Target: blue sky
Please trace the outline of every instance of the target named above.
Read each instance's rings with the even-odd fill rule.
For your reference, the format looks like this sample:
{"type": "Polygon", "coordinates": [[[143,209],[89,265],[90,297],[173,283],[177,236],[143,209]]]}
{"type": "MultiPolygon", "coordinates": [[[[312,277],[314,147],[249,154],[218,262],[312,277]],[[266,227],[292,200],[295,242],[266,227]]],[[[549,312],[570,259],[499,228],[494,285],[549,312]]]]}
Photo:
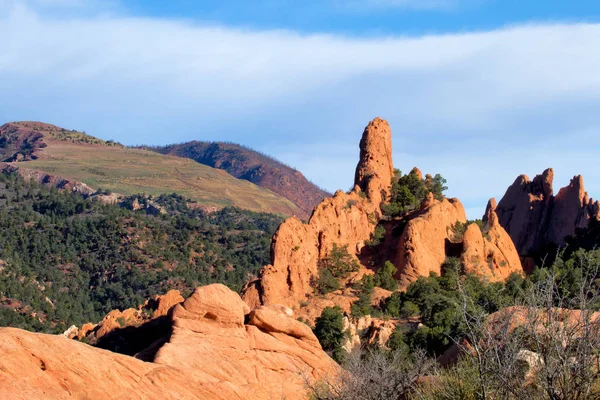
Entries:
{"type": "Polygon", "coordinates": [[[162,144],[192,140],[225,140],[239,142],[269,153],[298,168],[316,183],[332,191],[351,187],[361,131],[375,115],[388,119],[393,129],[395,165],[405,172],[416,165],[426,172],[440,173],[448,179],[449,195],[460,198],[472,219],[480,216],[489,197],[499,198],[520,173],[532,176],[554,166],[556,190],[576,174],[582,174],[591,197],[600,197],[600,171],[597,160],[600,155],[600,3],[594,1],[436,0],[209,1],[75,0],[0,0],[0,121],[40,120],[129,144],[162,144]]]}
{"type": "Polygon", "coordinates": [[[122,3],[123,9],[131,14],[163,18],[187,18],[200,21],[259,29],[290,29],[302,32],[331,32],[355,35],[374,35],[389,34],[412,35],[493,29],[510,24],[551,21],[597,21],[600,17],[600,5],[594,0],[437,0],[256,0],[252,1],[236,0],[208,1],[182,0],[129,0],[122,3]]]}

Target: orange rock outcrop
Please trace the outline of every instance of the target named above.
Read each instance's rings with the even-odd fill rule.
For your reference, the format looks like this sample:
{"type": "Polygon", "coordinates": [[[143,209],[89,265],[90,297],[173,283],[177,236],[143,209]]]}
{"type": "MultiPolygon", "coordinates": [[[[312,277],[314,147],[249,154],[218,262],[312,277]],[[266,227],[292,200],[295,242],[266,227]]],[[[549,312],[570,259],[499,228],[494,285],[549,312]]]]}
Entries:
{"type": "MultiPolygon", "coordinates": [[[[296,218],[290,218],[281,225],[274,236],[271,249],[271,264],[263,268],[258,278],[247,285],[243,292],[243,299],[253,307],[263,304],[281,304],[295,308],[300,316],[312,322],[326,306],[339,305],[346,313],[355,295],[343,289],[324,298],[313,297],[314,282],[317,278],[320,261],[328,255],[334,244],[347,247],[350,253],[363,261],[362,269],[355,279],[375,264],[365,249],[365,242],[370,239],[381,217],[381,205],[389,200],[393,173],[391,130],[386,121],[376,118],[365,128],[360,144],[360,159],[356,168],[354,189],[347,194],[339,191],[316,207],[308,223],[304,224],[296,218]]],[[[463,261],[468,272],[478,273],[493,281],[504,279],[513,272],[522,273],[521,262],[509,236],[498,223],[494,210],[490,211],[491,222],[487,225],[485,235],[477,225],[469,225],[464,240],[453,238],[452,226],[466,223],[465,209],[457,199],[436,200],[431,192],[419,209],[398,220],[386,221],[386,237],[381,253],[395,264],[401,290],[422,276],[428,276],[431,272],[442,274],[442,266],[448,257],[458,257],[463,261]]],[[[415,168],[418,177],[423,180],[423,174],[415,168]]],[[[425,179],[432,180],[428,174],[425,179]]]]}
{"type": "Polygon", "coordinates": [[[420,276],[429,276],[431,271],[441,276],[441,267],[447,257],[446,244],[450,239],[450,227],[457,222],[466,223],[466,216],[462,204],[456,199],[445,199],[438,201],[430,194],[421,209],[408,223],[400,239],[395,264],[398,268],[398,278],[401,288],[405,288],[420,276]]]}
{"type": "Polygon", "coordinates": [[[147,301],[137,309],[130,308],[123,311],[117,310],[112,310],[96,325],[88,323],[84,325],[78,330],[68,337],[77,337],[80,341],[84,338],[91,344],[98,344],[109,335],[113,334],[120,329],[131,327],[137,327],[156,319],[167,316],[171,308],[185,300],[181,295],[180,290],[172,290],[161,296],[157,295],[147,301]]]}
{"type": "Polygon", "coordinates": [[[586,227],[592,217],[600,220],[600,202],[590,199],[584,188],[583,179],[580,175],[574,177],[568,186],[560,189],[557,195],[553,194],[553,183],[554,173],[552,169],[548,169],[531,180],[525,175],[520,175],[508,189],[499,203],[496,211],[500,225],[508,232],[521,256],[535,255],[551,246],[563,246],[567,236],[574,234],[577,228],[586,227]]]}
{"type": "Polygon", "coordinates": [[[428,276],[432,272],[438,275],[443,274],[442,265],[448,257],[456,257],[460,259],[465,273],[477,274],[490,281],[504,280],[513,273],[523,273],[519,256],[511,239],[503,228],[499,225],[495,211],[495,202],[493,198],[488,205],[488,222],[484,227],[484,233],[475,222],[467,226],[462,238],[454,238],[453,228],[457,223],[466,224],[466,217],[464,208],[458,199],[449,199],[437,200],[430,194],[423,204],[420,211],[410,219],[401,237],[397,254],[396,265],[400,267],[397,275],[401,288],[405,288],[421,276],[428,276]]]}
{"type": "Polygon", "coordinates": [[[513,273],[523,274],[523,270],[519,256],[514,244],[506,231],[500,226],[496,212],[496,203],[495,199],[491,199],[488,204],[486,212],[486,220],[483,233],[477,224],[470,224],[465,231],[463,239],[463,252],[461,256],[461,262],[466,273],[473,273],[481,275],[491,281],[505,280],[513,273]]]}
{"type": "Polygon", "coordinates": [[[348,194],[338,190],[332,198],[327,198],[316,207],[308,223],[304,225],[298,218],[290,218],[281,225],[273,238],[271,249],[271,264],[263,268],[258,279],[248,284],[244,291],[243,299],[253,307],[263,304],[281,304],[291,307],[306,299],[314,291],[310,282],[318,276],[318,262],[328,255],[334,245],[347,246],[351,253],[358,254],[366,241],[370,239],[381,214],[380,205],[389,195],[393,170],[390,126],[387,121],[377,118],[368,124],[364,131],[360,147],[361,158],[356,170],[355,188],[348,194]]]}
{"type": "Polygon", "coordinates": [[[388,341],[396,328],[399,322],[398,320],[394,320],[377,318],[373,318],[370,316],[364,316],[364,317],[352,319],[345,317],[343,321],[344,330],[346,333],[346,339],[343,345],[344,350],[349,352],[363,345],[374,345],[383,348],[387,348],[388,341]]]}
{"type": "Polygon", "coordinates": [[[10,328],[0,328],[0,397],[15,400],[40,398],[53,400],[69,398],[180,399],[226,400],[235,399],[265,400],[274,398],[305,399],[304,378],[315,379],[338,372],[338,365],[324,353],[309,327],[295,320],[277,307],[264,307],[251,311],[238,295],[222,285],[216,284],[199,288],[184,303],[175,306],[172,316],[173,331],[168,343],[161,347],[153,362],[143,362],[134,358],[99,349],[61,336],[37,334],[10,328]]]}

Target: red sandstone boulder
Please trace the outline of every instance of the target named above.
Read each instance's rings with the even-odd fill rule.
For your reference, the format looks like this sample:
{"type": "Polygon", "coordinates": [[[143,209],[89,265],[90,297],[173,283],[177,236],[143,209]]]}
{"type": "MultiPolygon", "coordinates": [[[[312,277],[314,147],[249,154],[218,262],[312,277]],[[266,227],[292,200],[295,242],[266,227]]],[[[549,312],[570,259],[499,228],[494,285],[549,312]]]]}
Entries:
{"type": "Polygon", "coordinates": [[[295,400],[305,399],[304,378],[317,379],[329,374],[336,375],[340,368],[322,350],[310,328],[288,316],[284,307],[265,307],[250,313],[248,325],[243,324],[248,308],[238,295],[222,285],[210,285],[196,290],[192,296],[173,310],[173,332],[169,342],[161,347],[153,362],[143,362],[137,359],[100,349],[60,336],[37,334],[10,328],[0,328],[0,398],[15,400],[27,399],[106,398],[139,399],[188,399],[221,400],[237,399],[264,400],[285,398],[295,400]]]}
{"type": "MultiPolygon", "coordinates": [[[[116,335],[118,330],[130,327],[137,327],[162,317],[166,317],[171,309],[176,305],[184,301],[184,299],[178,290],[172,290],[161,296],[156,295],[151,299],[147,301],[137,309],[128,309],[121,312],[120,310],[114,310],[110,312],[96,325],[89,323],[84,325],[77,331],[75,336],[80,340],[86,339],[90,344],[98,344],[109,335],[116,335]]],[[[110,348],[114,351],[116,349],[110,348]]]]}

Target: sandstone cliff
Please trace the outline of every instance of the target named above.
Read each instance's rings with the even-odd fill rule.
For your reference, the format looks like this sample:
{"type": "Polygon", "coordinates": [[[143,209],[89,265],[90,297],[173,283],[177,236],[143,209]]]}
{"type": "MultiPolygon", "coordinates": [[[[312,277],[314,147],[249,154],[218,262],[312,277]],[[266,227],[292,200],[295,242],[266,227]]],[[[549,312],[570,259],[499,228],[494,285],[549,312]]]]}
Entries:
{"type": "Polygon", "coordinates": [[[376,118],[365,128],[361,142],[361,158],[356,171],[355,187],[349,194],[339,191],[331,198],[327,198],[316,207],[308,223],[304,224],[296,218],[290,218],[281,225],[273,238],[271,254],[271,265],[264,267],[258,279],[248,284],[244,291],[243,299],[252,306],[263,304],[281,304],[291,307],[306,299],[314,291],[310,281],[318,276],[318,264],[330,251],[334,244],[345,246],[354,254],[358,254],[372,235],[381,213],[380,206],[389,194],[393,171],[390,127],[386,121],[376,118]]]}
{"type": "Polygon", "coordinates": [[[450,257],[460,258],[464,273],[476,274],[491,282],[504,280],[513,273],[523,273],[519,257],[512,241],[504,229],[498,224],[495,212],[495,202],[493,198],[488,205],[489,220],[483,227],[483,231],[476,223],[470,223],[462,236],[457,238],[453,228],[458,224],[467,224],[464,208],[458,199],[435,200],[431,194],[418,212],[410,218],[397,246],[396,264],[399,268],[397,276],[401,288],[405,288],[421,276],[427,276],[431,273],[443,275],[442,265],[450,257]]]}
{"type": "Polygon", "coordinates": [[[580,175],[573,178],[568,186],[560,189],[556,196],[552,188],[554,174],[552,169],[548,169],[531,180],[525,175],[520,175],[508,189],[499,203],[496,211],[500,225],[508,232],[521,256],[538,255],[552,246],[564,246],[566,237],[574,234],[577,228],[586,227],[592,217],[600,220],[600,202],[590,199],[584,188],[583,179],[580,175]]]}
{"type": "Polygon", "coordinates": [[[441,276],[441,267],[448,256],[446,246],[450,236],[449,228],[457,222],[466,223],[466,216],[462,204],[456,199],[445,199],[439,202],[430,195],[419,212],[409,221],[401,236],[395,263],[398,267],[398,279],[402,288],[406,287],[420,276],[429,276],[431,271],[441,276]]]}
{"type": "Polygon", "coordinates": [[[172,312],[173,330],[168,342],[160,348],[153,362],[143,362],[134,358],[91,347],[85,344],[59,336],[36,334],[12,328],[0,328],[0,386],[2,390],[0,397],[14,400],[39,398],[50,399],[83,398],[163,399],[237,399],[266,400],[283,398],[300,400],[305,398],[302,373],[309,379],[317,379],[329,373],[335,374],[339,367],[323,351],[309,327],[293,319],[281,307],[264,307],[251,311],[238,295],[222,285],[210,285],[198,289],[183,303],[175,306],[172,312]]]}

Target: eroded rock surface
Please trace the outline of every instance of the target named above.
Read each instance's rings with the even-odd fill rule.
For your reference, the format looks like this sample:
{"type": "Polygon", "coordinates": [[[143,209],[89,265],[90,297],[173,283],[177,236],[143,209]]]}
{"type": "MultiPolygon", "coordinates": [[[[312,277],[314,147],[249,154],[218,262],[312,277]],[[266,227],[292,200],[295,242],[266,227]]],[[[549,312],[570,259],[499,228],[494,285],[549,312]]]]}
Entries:
{"type": "Polygon", "coordinates": [[[563,188],[555,195],[552,187],[554,174],[552,169],[548,169],[531,180],[525,175],[520,175],[508,189],[499,203],[496,211],[500,225],[508,232],[521,256],[537,255],[550,246],[563,246],[567,236],[574,234],[576,229],[587,226],[591,218],[600,219],[600,203],[589,198],[584,188],[583,178],[579,175],[574,177],[568,186],[563,188]]]}
{"type": "MultiPolygon", "coordinates": [[[[349,279],[356,282],[364,273],[369,273],[387,260],[393,262],[398,271],[396,276],[402,290],[421,276],[427,276],[431,273],[442,274],[442,266],[449,257],[461,258],[468,272],[478,273],[491,281],[503,280],[513,272],[522,273],[521,262],[512,241],[497,220],[495,207],[489,211],[489,222],[482,231],[477,225],[470,225],[464,237],[457,240],[452,231],[453,225],[466,223],[465,209],[458,199],[436,200],[431,192],[418,209],[398,218],[384,220],[385,237],[376,250],[364,246],[371,237],[382,217],[381,205],[389,201],[393,174],[391,131],[386,121],[376,118],[365,129],[360,144],[360,159],[356,168],[354,189],[347,194],[339,191],[316,207],[308,223],[304,224],[296,218],[290,218],[281,225],[274,236],[271,249],[271,264],[263,268],[258,279],[251,282],[244,289],[243,299],[252,307],[264,304],[282,304],[294,308],[299,316],[313,322],[325,307],[336,305],[349,314],[351,302],[356,300],[356,294],[343,285],[342,289],[323,297],[314,295],[314,282],[318,278],[320,261],[327,257],[334,244],[344,247],[361,262],[361,270],[349,279]]],[[[423,174],[416,167],[414,171],[419,179],[423,179],[423,174]]],[[[425,179],[433,179],[428,174],[425,179]]]]}
{"type": "Polygon", "coordinates": [[[506,280],[512,273],[523,273],[522,265],[517,251],[513,242],[508,234],[499,223],[496,213],[496,201],[492,198],[488,203],[483,233],[477,224],[470,224],[466,229],[463,240],[463,252],[461,256],[461,261],[466,273],[472,273],[481,275],[490,281],[506,280]]]}
{"type": "Polygon", "coordinates": [[[282,307],[263,307],[249,313],[249,308],[238,295],[222,285],[216,284],[199,288],[184,303],[176,305],[172,313],[173,331],[169,342],[161,347],[152,363],[100,349],[60,336],[37,334],[10,328],[0,328],[0,397],[14,400],[40,398],[47,399],[87,398],[126,399],[193,399],[217,400],[243,399],[260,400],[281,399],[305,399],[304,381],[301,374],[313,380],[330,373],[335,374],[339,367],[323,351],[309,327],[295,320],[282,307]]]}
{"type": "Polygon", "coordinates": [[[401,236],[395,263],[398,267],[398,278],[401,288],[405,288],[420,276],[429,276],[431,271],[441,276],[441,267],[447,257],[446,245],[450,237],[450,227],[457,222],[466,223],[466,217],[464,208],[458,199],[445,199],[441,201],[435,200],[431,194],[422,207],[419,213],[410,220],[401,236]]]}
{"type": "Polygon", "coordinates": [[[327,198],[316,207],[308,223],[304,225],[298,218],[290,218],[281,225],[273,238],[271,253],[271,264],[263,268],[258,279],[252,282],[245,288],[243,297],[245,301],[253,307],[263,304],[282,304],[290,307],[295,306],[313,292],[311,281],[317,277],[319,261],[328,255],[334,245],[347,246],[351,253],[358,254],[364,245],[371,237],[381,213],[380,208],[381,204],[389,195],[393,171],[391,141],[391,131],[386,121],[376,118],[365,128],[360,146],[361,158],[356,170],[355,188],[349,193],[339,191],[331,198],[327,198]]]}

